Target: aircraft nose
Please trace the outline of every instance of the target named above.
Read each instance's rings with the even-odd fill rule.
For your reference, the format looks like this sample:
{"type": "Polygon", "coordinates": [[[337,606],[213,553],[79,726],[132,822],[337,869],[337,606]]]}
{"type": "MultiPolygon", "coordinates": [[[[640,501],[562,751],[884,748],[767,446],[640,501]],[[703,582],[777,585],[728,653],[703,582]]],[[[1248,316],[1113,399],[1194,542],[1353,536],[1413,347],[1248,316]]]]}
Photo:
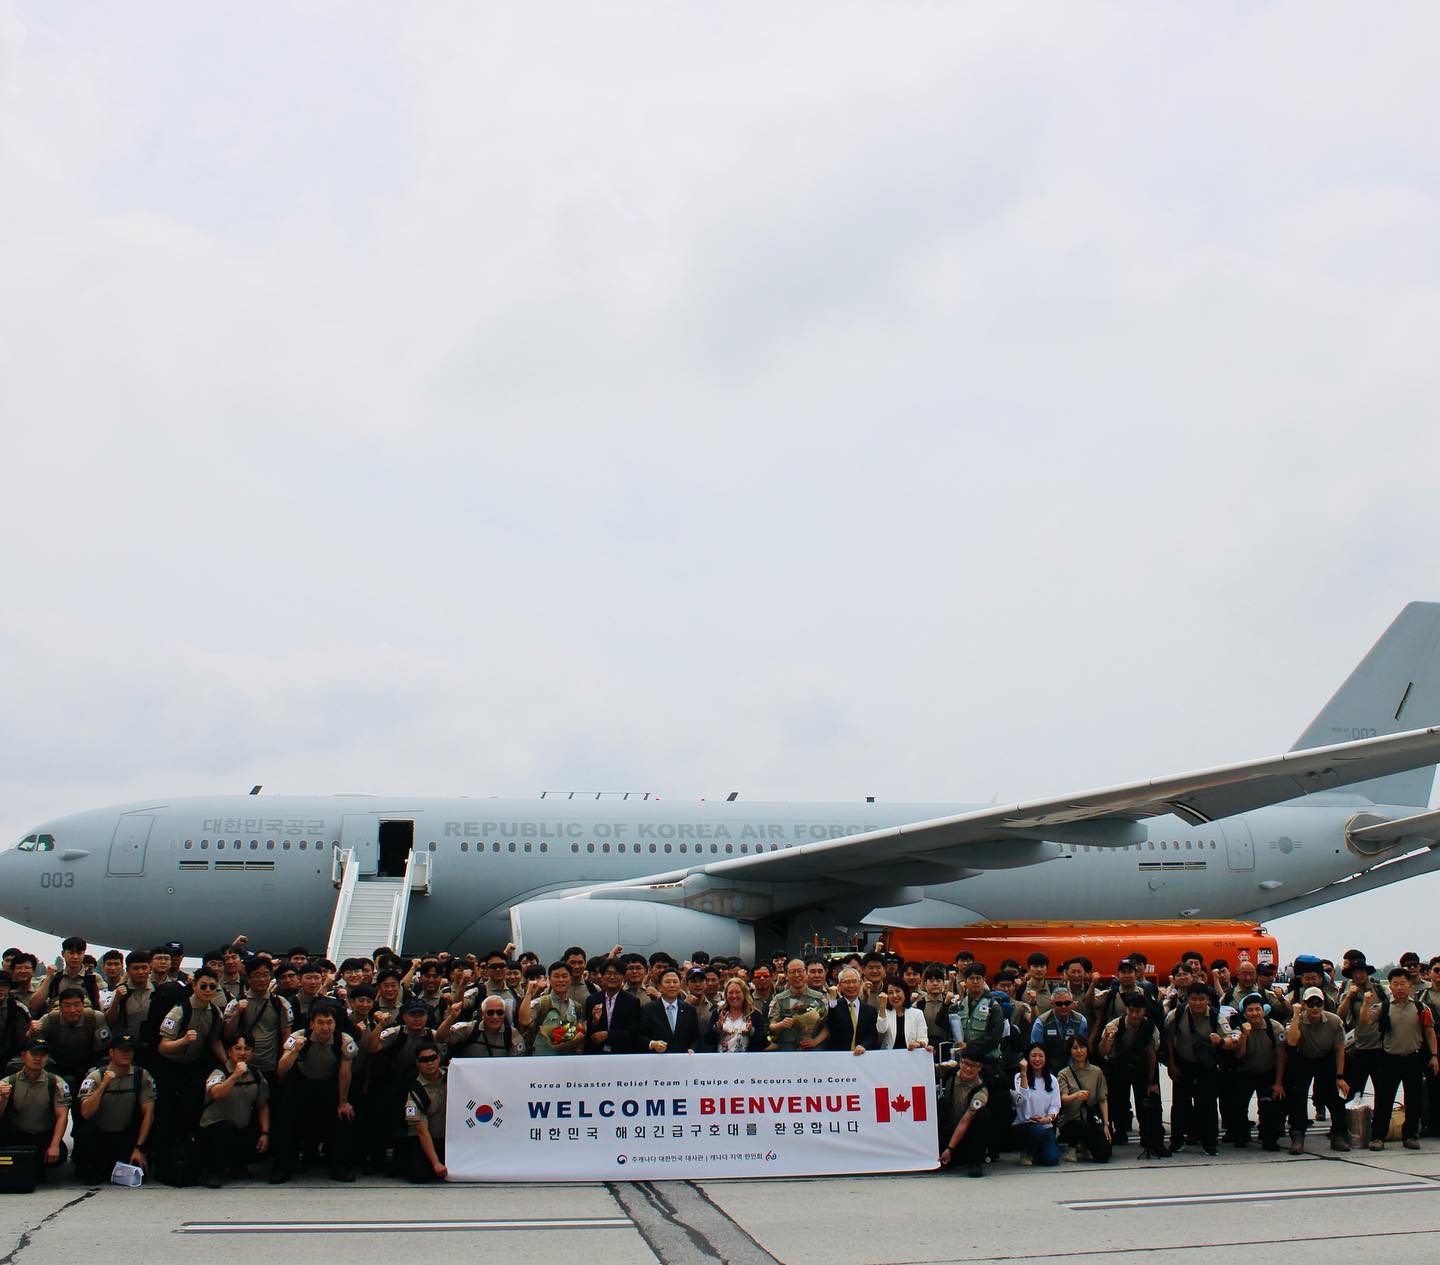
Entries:
{"type": "Polygon", "coordinates": [[[25,859],[13,848],[0,853],[0,917],[10,921],[24,923],[28,909],[28,895],[24,876],[18,863],[25,859]]]}

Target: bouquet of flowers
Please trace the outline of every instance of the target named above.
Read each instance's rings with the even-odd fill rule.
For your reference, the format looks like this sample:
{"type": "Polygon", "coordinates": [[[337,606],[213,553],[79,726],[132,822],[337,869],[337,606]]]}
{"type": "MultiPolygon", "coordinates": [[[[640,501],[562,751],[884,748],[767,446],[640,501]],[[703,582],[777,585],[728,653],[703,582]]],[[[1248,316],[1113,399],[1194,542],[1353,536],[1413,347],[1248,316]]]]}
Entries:
{"type": "Polygon", "coordinates": [[[801,1036],[806,1037],[812,1036],[819,1026],[824,1012],[820,1007],[813,1006],[797,999],[791,1002],[791,1018],[796,1021],[796,1026],[801,1036]]]}
{"type": "Polygon", "coordinates": [[[557,1047],[575,1040],[578,1035],[578,1025],[572,1021],[554,1025],[545,1035],[550,1044],[557,1047]]]}

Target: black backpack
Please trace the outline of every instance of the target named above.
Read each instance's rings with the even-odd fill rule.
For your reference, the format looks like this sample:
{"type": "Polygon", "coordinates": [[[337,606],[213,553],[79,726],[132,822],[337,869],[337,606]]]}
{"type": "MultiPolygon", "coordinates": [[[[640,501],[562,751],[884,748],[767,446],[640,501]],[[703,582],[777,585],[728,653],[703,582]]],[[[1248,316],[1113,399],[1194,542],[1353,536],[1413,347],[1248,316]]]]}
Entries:
{"type": "Polygon", "coordinates": [[[200,1182],[202,1166],[198,1143],[193,1136],[183,1134],[162,1150],[156,1158],[155,1170],[158,1180],[167,1185],[178,1188],[193,1187],[200,1182]]]}
{"type": "Polygon", "coordinates": [[[170,981],[156,986],[146,1018],[140,1028],[140,1041],[143,1048],[150,1051],[158,1050],[160,1027],[169,1011],[178,1005],[181,1009],[183,1022],[188,1023],[190,1015],[190,1002],[191,990],[180,982],[170,981]]]}

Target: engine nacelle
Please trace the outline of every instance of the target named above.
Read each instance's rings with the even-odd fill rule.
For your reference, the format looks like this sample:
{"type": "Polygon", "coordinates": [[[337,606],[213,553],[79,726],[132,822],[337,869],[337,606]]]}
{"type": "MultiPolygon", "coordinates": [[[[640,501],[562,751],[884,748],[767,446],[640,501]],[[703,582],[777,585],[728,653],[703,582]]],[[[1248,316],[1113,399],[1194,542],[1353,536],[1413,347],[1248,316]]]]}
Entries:
{"type": "Polygon", "coordinates": [[[604,952],[618,943],[627,951],[647,953],[663,950],[681,959],[697,948],[714,955],[737,956],[748,962],[754,962],[755,938],[752,926],[735,920],[679,907],[632,900],[578,899],[540,899],[523,903],[510,909],[511,937],[519,951],[534,951],[545,964],[558,959],[567,947],[579,944],[589,953],[604,952]]]}

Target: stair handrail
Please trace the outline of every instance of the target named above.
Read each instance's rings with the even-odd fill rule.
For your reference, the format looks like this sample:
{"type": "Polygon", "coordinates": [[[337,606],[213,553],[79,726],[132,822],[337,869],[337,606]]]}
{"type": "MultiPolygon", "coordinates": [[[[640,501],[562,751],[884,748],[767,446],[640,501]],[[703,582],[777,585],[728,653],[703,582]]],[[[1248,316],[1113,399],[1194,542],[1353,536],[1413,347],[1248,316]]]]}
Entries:
{"type": "Polygon", "coordinates": [[[412,848],[408,856],[402,882],[394,898],[387,943],[403,956],[403,940],[407,923],[410,900],[413,894],[429,895],[431,868],[431,854],[426,850],[412,848]]]}
{"type": "Polygon", "coordinates": [[[332,961],[339,961],[339,948],[349,916],[360,868],[357,853],[352,849],[341,849],[341,878],[334,913],[327,940],[326,956],[332,961]]]}

